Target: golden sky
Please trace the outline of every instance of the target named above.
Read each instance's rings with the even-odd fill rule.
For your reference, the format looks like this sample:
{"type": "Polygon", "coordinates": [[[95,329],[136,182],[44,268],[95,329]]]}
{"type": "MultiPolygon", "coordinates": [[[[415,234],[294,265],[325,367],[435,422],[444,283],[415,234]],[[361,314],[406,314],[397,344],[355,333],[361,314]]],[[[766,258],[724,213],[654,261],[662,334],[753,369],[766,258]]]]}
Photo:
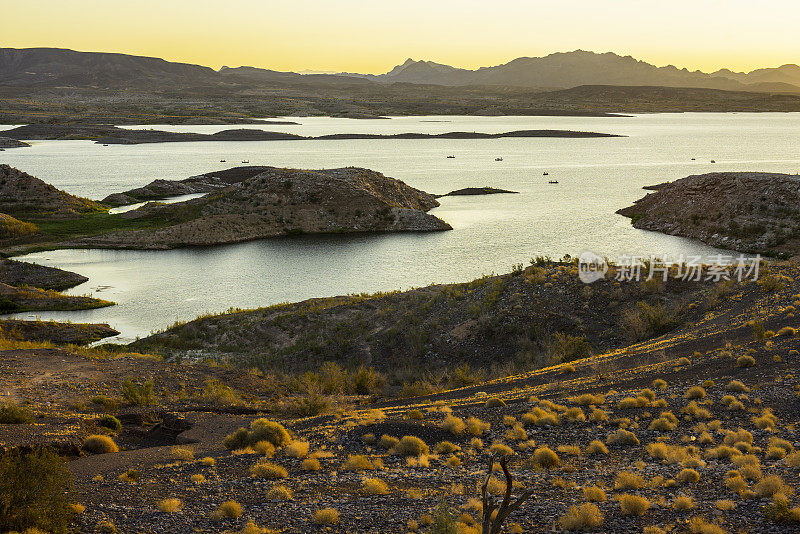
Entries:
{"type": "Polygon", "coordinates": [[[215,67],[248,65],[279,70],[308,70],[383,73],[407,58],[426,59],[465,68],[496,65],[521,56],[540,56],[553,52],[580,49],[629,55],[660,66],[668,64],[707,71],[725,67],[742,70],[800,62],[800,2],[789,0],[762,2],[734,0],[527,0],[226,0],[0,0],[0,47],[60,47],[86,51],[106,51],[152,56],[215,67]]]}

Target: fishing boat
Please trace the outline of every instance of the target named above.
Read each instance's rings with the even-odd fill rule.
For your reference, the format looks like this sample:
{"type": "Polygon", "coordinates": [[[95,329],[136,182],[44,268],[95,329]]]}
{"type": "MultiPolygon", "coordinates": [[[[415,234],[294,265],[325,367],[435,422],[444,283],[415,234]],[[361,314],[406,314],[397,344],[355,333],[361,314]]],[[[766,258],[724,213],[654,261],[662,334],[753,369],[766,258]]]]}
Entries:
{"type": "Polygon", "coordinates": [[[711,160],[710,163],[712,163],[712,164],[717,162],[714,161],[716,160],[711,160]]]}
{"type": "Polygon", "coordinates": [[[503,158],[502,157],[499,157],[495,158],[495,161],[503,161],[503,158]]]}
{"type": "Polygon", "coordinates": [[[549,174],[548,172],[544,172],[543,175],[544,176],[548,176],[549,174]]]}
{"type": "Polygon", "coordinates": [[[551,180],[547,182],[550,184],[556,184],[560,183],[556,180],[551,180]]]}
{"type": "Polygon", "coordinates": [[[220,160],[220,162],[224,162],[223,163],[227,161],[225,159],[221,159],[223,160],[220,160]]]}
{"type": "Polygon", "coordinates": [[[242,162],[240,163],[247,164],[249,163],[249,160],[242,160],[242,162]]]}
{"type": "Polygon", "coordinates": [[[455,156],[453,155],[449,155],[445,157],[447,157],[447,159],[455,159],[455,156]]]}

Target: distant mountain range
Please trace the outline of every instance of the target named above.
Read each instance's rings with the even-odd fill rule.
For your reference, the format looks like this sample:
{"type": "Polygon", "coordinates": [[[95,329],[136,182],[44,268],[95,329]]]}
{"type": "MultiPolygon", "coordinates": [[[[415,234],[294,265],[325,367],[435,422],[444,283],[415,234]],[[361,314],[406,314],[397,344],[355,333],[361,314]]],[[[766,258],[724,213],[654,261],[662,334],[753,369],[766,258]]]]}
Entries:
{"type": "Polygon", "coordinates": [[[409,60],[380,76],[351,73],[327,74],[302,74],[249,67],[213,69],[197,65],[169,62],[162,59],[111,53],[79,52],[65,49],[43,48],[16,49],[0,47],[0,86],[81,87],[108,89],[136,88],[169,90],[185,87],[223,87],[227,84],[290,84],[339,85],[373,83],[402,83],[450,86],[513,86],[546,90],[570,88],[584,85],[645,86],[697,88],[777,93],[800,93],[800,66],[792,64],[774,68],[764,68],[745,73],[722,69],[712,73],[680,69],[674,66],[658,67],[631,57],[608,53],[600,54],[581,50],[538,57],[523,57],[498,66],[467,70],[428,61],[409,60]]]}
{"type": "Polygon", "coordinates": [[[792,64],[774,68],[759,69],[748,73],[738,73],[723,69],[710,74],[671,66],[657,67],[629,56],[620,56],[611,52],[602,54],[579,50],[571,52],[550,54],[544,57],[522,57],[501,65],[473,70],[462,69],[429,61],[417,61],[409,59],[382,75],[355,75],[381,82],[398,82],[455,86],[476,85],[492,85],[553,88],[567,88],[586,85],[653,86],[709,88],[727,90],[742,90],[762,92],[800,92],[800,66],[792,64]]]}

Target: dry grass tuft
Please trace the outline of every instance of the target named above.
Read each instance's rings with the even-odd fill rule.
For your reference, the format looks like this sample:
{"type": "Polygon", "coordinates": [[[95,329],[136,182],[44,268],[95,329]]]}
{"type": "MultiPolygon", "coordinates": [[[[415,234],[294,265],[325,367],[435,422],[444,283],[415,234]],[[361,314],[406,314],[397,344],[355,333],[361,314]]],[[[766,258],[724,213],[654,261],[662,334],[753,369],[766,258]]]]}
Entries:
{"type": "Polygon", "coordinates": [[[615,497],[615,500],[619,501],[622,515],[632,515],[641,516],[650,508],[651,504],[649,500],[641,496],[630,494],[622,494],[615,497]]]}
{"type": "Polygon", "coordinates": [[[332,508],[324,508],[319,510],[318,510],[313,514],[312,519],[313,522],[318,525],[329,525],[338,523],[339,519],[339,512],[332,508]]]}
{"type": "Polygon", "coordinates": [[[255,464],[250,467],[250,472],[252,476],[271,479],[284,478],[288,475],[287,470],[281,466],[268,461],[264,458],[260,458],[255,464]]]}
{"type": "Polygon", "coordinates": [[[158,510],[163,513],[174,513],[179,511],[182,507],[182,503],[180,499],[174,498],[168,498],[162,500],[158,502],[157,507],[158,510]]]}
{"type": "Polygon", "coordinates": [[[115,442],[109,436],[101,435],[89,435],[84,441],[82,445],[83,450],[85,450],[91,453],[96,454],[117,453],[119,449],[115,442]]]}
{"type": "Polygon", "coordinates": [[[390,493],[389,486],[383,480],[376,478],[365,478],[362,482],[362,490],[364,494],[369,496],[380,495],[385,495],[390,493]]]}
{"type": "Polygon", "coordinates": [[[604,490],[598,486],[584,486],[583,489],[583,493],[586,499],[591,502],[604,502],[607,500],[607,496],[604,490]]]}
{"type": "Polygon", "coordinates": [[[569,531],[595,529],[603,523],[604,516],[596,506],[590,503],[585,503],[578,506],[572,505],[564,515],[560,517],[558,521],[562,528],[569,531]]]}

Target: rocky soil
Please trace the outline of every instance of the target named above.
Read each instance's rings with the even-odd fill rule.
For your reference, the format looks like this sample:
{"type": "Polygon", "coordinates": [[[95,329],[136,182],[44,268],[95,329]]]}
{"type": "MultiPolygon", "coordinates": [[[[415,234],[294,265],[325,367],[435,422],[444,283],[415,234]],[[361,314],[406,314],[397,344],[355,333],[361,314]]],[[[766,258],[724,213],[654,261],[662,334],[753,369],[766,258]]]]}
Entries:
{"type": "Polygon", "coordinates": [[[376,172],[357,168],[306,170],[268,168],[257,175],[200,198],[166,205],[151,203],[121,215],[126,220],[159,221],[160,228],[109,233],[70,241],[66,245],[78,247],[161,249],[195,245],[210,245],[305,233],[439,231],[452,229],[449,225],[426,212],[439,204],[433,196],[376,172]]]}
{"type": "Polygon", "coordinates": [[[656,191],[639,200],[632,206],[617,211],[632,220],[633,226],[637,228],[697,239],[709,245],[744,252],[791,257],[800,253],[800,176],[787,174],[744,172],[726,172],[691,176],[654,187],[656,191]]]}
{"type": "MultiPolygon", "coordinates": [[[[774,265],[769,276],[780,277],[782,284],[735,284],[697,319],[665,335],[571,362],[429,395],[406,398],[343,397],[336,410],[305,418],[285,418],[269,376],[257,372],[197,364],[176,364],[134,354],[17,347],[5,340],[0,351],[0,391],[35,413],[33,424],[0,425],[0,442],[11,448],[58,442],[76,482],[73,500],[86,507],[72,523],[79,532],[95,532],[105,521],[121,532],[166,531],[179,533],[241,531],[249,523],[278,532],[432,532],[432,521],[452,520],[458,533],[474,533],[481,515],[479,489],[490,455],[509,455],[515,493],[533,489],[533,497],[507,519],[506,532],[563,532],[569,507],[594,502],[588,519],[572,528],[595,532],[641,533],[645,527],[660,528],[649,532],[772,533],[797,531],[798,507],[800,382],[795,373],[800,362],[797,308],[800,304],[800,270],[796,264],[774,265]],[[230,450],[223,437],[263,416],[286,426],[293,444],[272,449],[263,445],[230,450]],[[121,382],[131,376],[154,382],[152,404],[143,406],[126,401],[121,382]],[[83,438],[94,433],[106,433],[122,448],[119,452],[93,455],[79,449],[83,438]],[[403,451],[393,441],[408,435],[420,438],[430,450],[403,451]],[[103,430],[97,423],[105,409],[123,421],[120,431],[103,430]],[[242,511],[224,518],[214,514],[225,501],[237,501],[242,511]],[[314,514],[325,507],[338,511],[335,522],[322,525],[314,514]],[[280,466],[270,473],[253,467],[266,462],[280,466]],[[178,499],[170,512],[160,504],[166,499],[178,499]],[[750,324],[759,320],[762,334],[750,324]],[[638,496],[639,509],[630,504],[638,496]]],[[[502,475],[495,472],[489,492],[503,491],[502,475]]]]}

